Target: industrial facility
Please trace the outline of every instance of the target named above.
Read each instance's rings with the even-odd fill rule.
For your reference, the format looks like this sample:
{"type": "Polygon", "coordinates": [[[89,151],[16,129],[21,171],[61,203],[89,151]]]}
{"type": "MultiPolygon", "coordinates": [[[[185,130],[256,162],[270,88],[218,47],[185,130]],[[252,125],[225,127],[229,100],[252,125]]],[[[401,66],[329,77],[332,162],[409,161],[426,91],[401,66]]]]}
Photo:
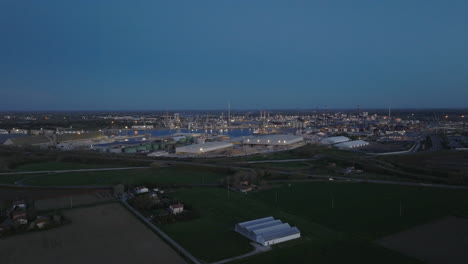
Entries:
{"type": "Polygon", "coordinates": [[[300,231],[295,227],[291,227],[288,223],[284,223],[280,220],[275,220],[272,216],[263,218],[239,223],[235,225],[235,231],[257,243],[258,243],[264,246],[268,246],[276,244],[298,238],[301,236],[300,231]]]}
{"type": "Polygon", "coordinates": [[[336,144],[344,142],[350,141],[350,138],[343,136],[338,136],[334,137],[328,137],[321,140],[320,143],[330,145],[336,144]]]}
{"type": "Polygon", "coordinates": [[[228,148],[232,148],[233,144],[229,142],[205,142],[207,143],[198,144],[194,144],[186,146],[177,147],[176,149],[176,153],[185,154],[201,154],[214,151],[227,149],[228,148]]]}
{"type": "Polygon", "coordinates": [[[361,140],[353,140],[355,141],[350,141],[339,143],[335,145],[334,146],[340,149],[352,149],[362,147],[369,145],[369,143],[365,141],[361,140]]]}
{"type": "Polygon", "coordinates": [[[243,144],[252,145],[267,145],[271,146],[286,145],[290,145],[296,143],[303,142],[303,137],[301,136],[282,134],[278,134],[276,135],[254,136],[247,137],[243,139],[243,144]]]}

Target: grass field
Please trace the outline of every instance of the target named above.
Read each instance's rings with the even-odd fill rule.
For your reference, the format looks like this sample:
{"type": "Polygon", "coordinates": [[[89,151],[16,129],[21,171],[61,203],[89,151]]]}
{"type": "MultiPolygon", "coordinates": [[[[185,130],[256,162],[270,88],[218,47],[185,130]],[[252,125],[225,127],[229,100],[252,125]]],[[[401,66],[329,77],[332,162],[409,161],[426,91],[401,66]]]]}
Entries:
{"type": "Polygon", "coordinates": [[[275,188],[252,194],[251,197],[270,205],[275,206],[289,213],[300,216],[323,225],[367,240],[371,240],[389,234],[448,215],[465,215],[468,211],[468,192],[464,190],[443,189],[376,184],[356,183],[345,183],[315,182],[286,185],[280,188],[275,188]],[[402,215],[400,218],[400,201],[402,206],[402,215]]]}
{"type": "Polygon", "coordinates": [[[148,169],[142,169],[114,171],[79,172],[52,174],[43,175],[38,177],[31,178],[25,181],[24,184],[33,185],[40,185],[44,186],[51,185],[108,185],[121,183],[126,184],[143,184],[147,183],[166,184],[214,184],[227,175],[220,172],[216,172],[204,170],[192,170],[185,168],[180,168],[174,167],[172,168],[148,169]]]}
{"type": "Polygon", "coordinates": [[[22,171],[39,171],[58,170],[62,170],[85,169],[89,169],[106,168],[123,167],[116,164],[93,164],[85,163],[65,162],[42,162],[38,163],[30,163],[21,165],[15,168],[15,171],[21,172],[22,171]]]}
{"type": "Polygon", "coordinates": [[[13,183],[24,178],[31,176],[33,174],[20,174],[18,175],[0,175],[0,184],[15,184],[13,183]]]}
{"type": "MultiPolygon", "coordinates": [[[[201,218],[194,220],[161,226],[168,234],[201,260],[208,262],[246,253],[251,249],[247,239],[239,235],[233,231],[234,225],[239,222],[272,215],[301,229],[302,238],[285,243],[277,245],[273,251],[249,258],[239,262],[244,263],[340,263],[346,262],[351,263],[420,263],[412,259],[405,257],[397,253],[372,244],[370,241],[341,232],[330,229],[308,218],[308,214],[302,212],[296,213],[289,212],[278,206],[257,197],[231,192],[229,198],[226,190],[219,188],[194,188],[190,189],[182,189],[171,195],[180,200],[186,201],[200,212],[201,218]]],[[[304,206],[305,210],[314,210],[305,199],[295,202],[304,206]]]]}
{"type": "Polygon", "coordinates": [[[86,263],[111,263],[115,264],[132,263],[162,263],[179,264],[188,263],[155,234],[118,203],[102,205],[64,211],[65,218],[71,219],[71,223],[53,229],[5,238],[0,240],[0,263],[5,264],[34,263],[67,263],[71,264],[86,263]]]}

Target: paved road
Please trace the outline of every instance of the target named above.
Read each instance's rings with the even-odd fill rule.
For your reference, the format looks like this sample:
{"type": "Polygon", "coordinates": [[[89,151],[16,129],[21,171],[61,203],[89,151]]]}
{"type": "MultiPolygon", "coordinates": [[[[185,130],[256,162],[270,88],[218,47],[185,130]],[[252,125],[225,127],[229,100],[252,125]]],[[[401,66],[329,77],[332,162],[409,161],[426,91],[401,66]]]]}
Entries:
{"type": "Polygon", "coordinates": [[[259,244],[253,242],[249,243],[254,247],[254,250],[248,253],[238,256],[226,259],[212,263],[210,264],[221,264],[226,263],[237,260],[252,256],[257,254],[269,251],[272,249],[270,246],[263,246],[259,244]]]}
{"type": "Polygon", "coordinates": [[[248,164],[265,163],[278,163],[295,162],[307,161],[318,160],[315,158],[310,158],[306,159],[294,159],[276,160],[268,160],[252,161],[242,162],[238,162],[236,163],[243,164],[248,164]]]}
{"type": "Polygon", "coordinates": [[[112,168],[108,168],[88,169],[83,169],[63,170],[58,170],[38,171],[30,171],[12,172],[8,172],[0,173],[0,177],[2,175],[9,175],[30,174],[42,174],[61,173],[80,172],[84,172],[105,171],[112,171],[125,170],[140,169],[144,169],[151,168],[148,166],[144,166],[146,167],[130,167],[112,168]]]}
{"type": "Polygon", "coordinates": [[[153,230],[166,240],[167,244],[168,243],[175,248],[183,255],[188,259],[194,263],[197,264],[201,264],[201,262],[199,261],[185,249],[175,241],[167,235],[159,228],[154,224],[153,224],[151,220],[145,217],[135,209],[127,203],[126,199],[124,197],[121,201],[125,207],[126,207],[131,211],[139,218],[144,222],[153,230]]]}

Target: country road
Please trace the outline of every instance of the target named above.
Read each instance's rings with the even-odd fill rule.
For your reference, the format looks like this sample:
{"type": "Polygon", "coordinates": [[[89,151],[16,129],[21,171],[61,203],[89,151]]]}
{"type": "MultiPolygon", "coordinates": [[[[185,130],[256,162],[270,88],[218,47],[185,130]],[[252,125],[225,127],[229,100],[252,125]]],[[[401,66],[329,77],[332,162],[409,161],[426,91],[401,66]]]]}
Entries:
{"type": "Polygon", "coordinates": [[[140,169],[144,169],[151,168],[148,166],[144,166],[146,167],[130,167],[112,168],[108,168],[88,169],[80,169],[62,170],[58,170],[38,171],[28,171],[10,172],[6,172],[0,173],[0,176],[5,175],[10,175],[31,174],[44,174],[59,173],[80,172],[85,172],[106,171],[112,171],[125,170],[140,169]]]}

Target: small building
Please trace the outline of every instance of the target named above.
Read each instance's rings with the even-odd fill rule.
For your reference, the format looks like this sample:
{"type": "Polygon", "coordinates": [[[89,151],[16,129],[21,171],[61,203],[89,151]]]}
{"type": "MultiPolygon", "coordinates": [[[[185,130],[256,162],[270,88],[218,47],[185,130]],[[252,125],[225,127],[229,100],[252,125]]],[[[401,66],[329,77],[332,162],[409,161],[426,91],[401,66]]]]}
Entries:
{"type": "Polygon", "coordinates": [[[280,243],[294,239],[300,238],[301,234],[299,230],[295,227],[291,227],[288,223],[284,223],[280,220],[275,220],[272,216],[263,218],[239,223],[235,225],[235,231],[255,242],[260,244],[264,246],[268,246],[280,243]]]}
{"type": "Polygon", "coordinates": [[[12,203],[12,210],[26,209],[27,207],[27,205],[25,201],[23,200],[17,200],[12,203]]]}
{"type": "Polygon", "coordinates": [[[46,227],[46,226],[50,224],[50,222],[51,222],[49,217],[40,216],[39,215],[35,221],[34,221],[36,226],[37,226],[38,229],[42,229],[46,227]]]}
{"type": "Polygon", "coordinates": [[[11,220],[12,219],[14,221],[18,220],[16,219],[20,219],[22,218],[27,219],[27,214],[26,210],[15,210],[10,213],[11,220]]]}
{"type": "Polygon", "coordinates": [[[169,209],[171,213],[175,215],[183,212],[184,210],[184,206],[183,204],[179,202],[179,203],[171,205],[170,205],[169,209]]]}
{"type": "Polygon", "coordinates": [[[134,190],[136,195],[137,194],[141,194],[148,193],[149,191],[149,189],[148,188],[143,186],[138,186],[140,187],[136,187],[134,190]]]}

